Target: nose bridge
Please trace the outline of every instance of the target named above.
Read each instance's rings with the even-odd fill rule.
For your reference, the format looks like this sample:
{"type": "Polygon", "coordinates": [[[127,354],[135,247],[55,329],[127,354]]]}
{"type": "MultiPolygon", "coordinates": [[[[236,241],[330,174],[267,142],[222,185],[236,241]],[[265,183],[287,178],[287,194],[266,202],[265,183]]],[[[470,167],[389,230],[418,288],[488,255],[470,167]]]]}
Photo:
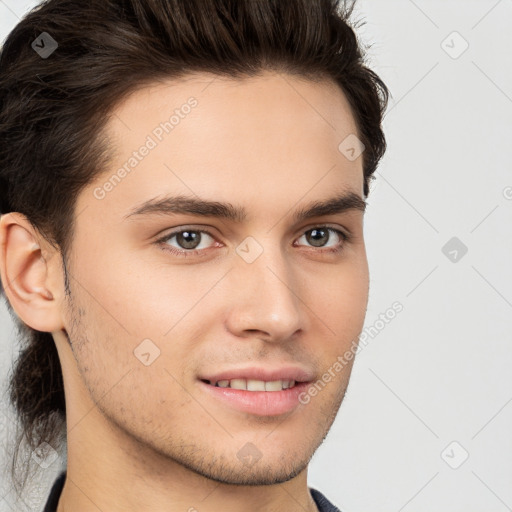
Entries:
{"type": "Polygon", "coordinates": [[[304,311],[300,296],[301,290],[297,288],[299,281],[294,275],[293,262],[288,259],[281,249],[279,244],[272,244],[269,237],[265,241],[245,240],[237,249],[237,258],[233,269],[231,273],[237,288],[234,299],[234,305],[230,319],[230,328],[239,335],[246,330],[257,330],[263,332],[272,339],[281,339],[290,337],[299,329],[304,328],[304,311]]]}

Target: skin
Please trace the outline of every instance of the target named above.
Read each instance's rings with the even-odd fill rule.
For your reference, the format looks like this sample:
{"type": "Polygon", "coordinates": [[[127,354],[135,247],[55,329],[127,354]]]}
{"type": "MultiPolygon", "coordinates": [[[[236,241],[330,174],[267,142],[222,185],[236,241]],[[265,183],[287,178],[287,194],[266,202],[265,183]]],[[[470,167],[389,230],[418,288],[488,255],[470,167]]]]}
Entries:
{"type": "MultiPolygon", "coordinates": [[[[331,426],[347,388],[352,361],[306,405],[299,404],[290,414],[264,416],[241,412],[205,394],[197,376],[233,367],[299,365],[312,373],[316,382],[351,345],[363,328],[368,298],[369,274],[363,234],[363,211],[353,210],[294,223],[291,215],[302,206],[350,190],[363,198],[362,156],[351,162],[338,149],[340,142],[358,132],[345,95],[332,82],[315,83],[266,71],[251,79],[235,80],[200,74],[147,86],[120,102],[105,128],[116,152],[110,169],[80,192],[76,208],[76,227],[67,268],[72,300],[65,295],[62,258],[18,212],[0,217],[1,276],[8,298],[20,318],[33,329],[52,333],[62,365],[67,408],[68,473],[57,511],[268,511],[317,511],[307,487],[307,465],[331,426]],[[168,193],[189,195],[244,206],[248,215],[244,222],[179,214],[123,219],[133,208],[148,199],[168,193]],[[166,118],[193,95],[199,105],[111,191],[101,201],[93,195],[166,118]],[[200,249],[205,255],[178,256],[162,250],[154,240],[183,226],[208,229],[214,237],[202,237],[200,249]],[[326,225],[351,233],[350,243],[330,232],[320,247],[312,245],[308,230],[326,225]],[[133,353],[145,338],[153,341],[161,354],[147,367],[133,353]],[[235,250],[250,235],[264,250],[250,265],[235,250]],[[236,456],[245,443],[253,443],[262,457],[250,467],[236,456]],[[326,251],[343,243],[343,249],[337,255],[326,251]]],[[[165,243],[183,251],[175,237],[165,243]]]]}

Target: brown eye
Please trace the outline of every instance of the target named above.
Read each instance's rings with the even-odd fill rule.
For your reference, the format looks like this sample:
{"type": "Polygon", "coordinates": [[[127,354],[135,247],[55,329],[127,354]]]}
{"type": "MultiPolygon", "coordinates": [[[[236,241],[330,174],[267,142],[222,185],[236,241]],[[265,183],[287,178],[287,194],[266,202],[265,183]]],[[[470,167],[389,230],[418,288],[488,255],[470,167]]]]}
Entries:
{"type": "Polygon", "coordinates": [[[196,249],[199,244],[201,240],[201,233],[192,231],[181,231],[176,236],[176,240],[178,244],[181,248],[186,249],[196,249]]]}
{"type": "Polygon", "coordinates": [[[307,244],[313,247],[317,247],[322,248],[326,247],[335,251],[339,247],[344,245],[343,242],[347,241],[349,237],[343,231],[324,226],[320,226],[309,230],[301,237],[306,239],[307,244]],[[334,240],[334,244],[326,245],[333,240],[334,240]]]}
{"type": "Polygon", "coordinates": [[[318,247],[325,245],[329,240],[329,230],[323,228],[315,229],[317,228],[307,231],[306,237],[307,241],[312,245],[318,247]]]}
{"type": "Polygon", "coordinates": [[[181,229],[168,234],[156,241],[157,244],[163,249],[169,251],[174,254],[184,256],[206,253],[206,249],[213,245],[211,242],[208,246],[208,238],[215,242],[214,238],[208,231],[197,229],[181,229]],[[168,243],[173,239],[176,239],[174,244],[168,243]]]}

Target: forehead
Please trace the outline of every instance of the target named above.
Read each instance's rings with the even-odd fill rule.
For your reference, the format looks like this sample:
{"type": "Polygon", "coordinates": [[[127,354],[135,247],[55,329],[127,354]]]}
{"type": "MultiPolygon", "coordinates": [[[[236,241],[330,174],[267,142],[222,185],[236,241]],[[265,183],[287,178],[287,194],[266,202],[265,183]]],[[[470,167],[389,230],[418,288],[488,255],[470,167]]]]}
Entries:
{"type": "Polygon", "coordinates": [[[105,129],[116,153],[111,166],[94,184],[94,188],[111,182],[100,208],[107,205],[122,216],[135,204],[160,194],[170,193],[199,196],[211,199],[242,202],[244,198],[262,198],[283,203],[286,198],[295,203],[302,197],[310,193],[309,200],[329,195],[333,188],[353,191],[362,196],[363,188],[362,157],[351,161],[338,149],[343,140],[358,133],[347,98],[336,84],[326,81],[316,83],[284,74],[266,72],[255,77],[234,79],[205,74],[190,75],[184,78],[156,83],[133,92],[116,107],[105,129]]]}
{"type": "Polygon", "coordinates": [[[281,106],[281,110],[294,105],[294,112],[289,112],[290,115],[315,115],[335,129],[335,120],[340,114],[345,118],[351,116],[349,104],[340,86],[329,78],[312,80],[296,75],[267,70],[253,76],[227,77],[204,72],[193,72],[178,78],[161,79],[138,87],[117,104],[114,114],[138,111],[144,102],[148,102],[164,106],[172,106],[185,96],[192,95],[201,100],[204,106],[211,108],[216,105],[237,104],[246,104],[246,112],[256,113],[254,102],[263,103],[275,107],[281,106]]]}

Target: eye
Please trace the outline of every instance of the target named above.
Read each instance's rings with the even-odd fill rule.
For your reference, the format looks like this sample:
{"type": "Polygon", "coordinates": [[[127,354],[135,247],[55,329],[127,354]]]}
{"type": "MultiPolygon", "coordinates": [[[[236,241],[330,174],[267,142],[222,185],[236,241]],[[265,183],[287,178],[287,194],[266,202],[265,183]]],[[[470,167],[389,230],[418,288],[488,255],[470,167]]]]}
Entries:
{"type": "MultiPolygon", "coordinates": [[[[175,255],[184,257],[195,256],[203,256],[208,253],[208,249],[214,245],[221,246],[209,231],[202,229],[196,229],[182,228],[166,235],[155,242],[162,250],[170,252],[175,255]],[[208,239],[212,239],[215,243],[208,244],[208,239]],[[174,239],[177,245],[174,245],[169,242],[174,239]]],[[[307,230],[298,240],[299,242],[303,237],[309,245],[314,248],[325,249],[317,252],[337,253],[341,251],[347,242],[351,239],[350,235],[338,229],[326,226],[317,226],[312,229],[307,230]],[[333,240],[335,241],[330,245],[326,245],[333,240]]]]}
{"type": "Polygon", "coordinates": [[[171,251],[171,253],[186,257],[190,255],[206,252],[203,244],[204,240],[210,238],[214,240],[213,236],[208,231],[200,229],[182,229],[166,235],[155,243],[159,244],[163,250],[171,251]],[[170,245],[168,242],[173,239],[176,239],[178,247],[170,245]]]}
{"type": "Polygon", "coordinates": [[[340,230],[326,226],[318,226],[305,232],[298,240],[305,238],[308,244],[310,244],[314,247],[328,248],[328,252],[337,252],[341,250],[346,242],[349,241],[349,235],[340,230]],[[326,245],[334,237],[334,244],[326,245]],[[332,238],[332,234],[336,235],[332,238]]]}

